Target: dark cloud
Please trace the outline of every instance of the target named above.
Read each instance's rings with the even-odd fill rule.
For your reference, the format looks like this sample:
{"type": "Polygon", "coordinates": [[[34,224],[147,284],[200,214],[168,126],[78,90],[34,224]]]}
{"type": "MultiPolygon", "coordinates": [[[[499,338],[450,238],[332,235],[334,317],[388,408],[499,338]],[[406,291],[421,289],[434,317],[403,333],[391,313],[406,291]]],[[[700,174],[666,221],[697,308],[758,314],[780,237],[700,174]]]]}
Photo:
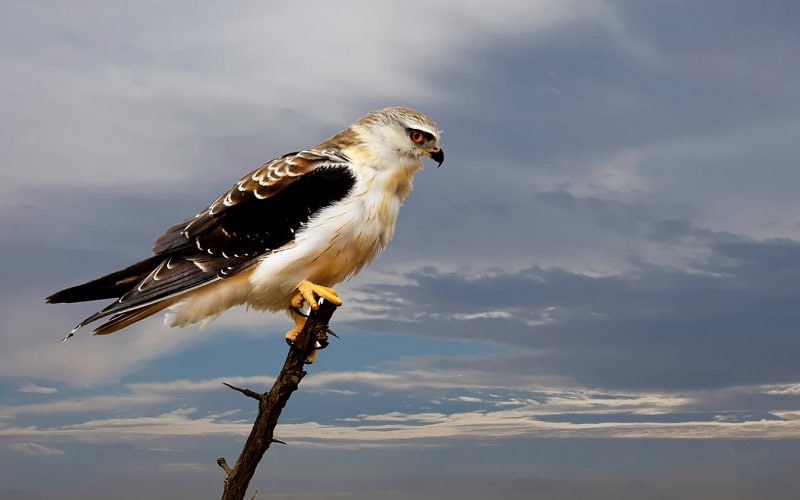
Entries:
{"type": "Polygon", "coordinates": [[[643,7],[633,2],[622,2],[617,7],[629,39],[592,20],[578,20],[543,37],[540,32],[504,37],[470,52],[469,65],[449,73],[451,77],[440,84],[472,105],[466,119],[449,119],[455,110],[447,106],[440,114],[448,124],[448,135],[456,133],[470,153],[486,159],[486,144],[491,144],[492,153],[501,152],[504,159],[543,168],[570,168],[557,158],[581,159],[626,147],[662,142],[670,138],[713,133],[797,115],[798,102],[793,84],[800,76],[796,67],[786,65],[798,40],[789,12],[798,10],[788,2],[778,2],[780,7],[738,5],[731,8],[727,2],[699,7],[692,1],[643,7]],[[636,49],[645,50],[648,55],[636,56],[636,49]]]}
{"type": "Polygon", "coordinates": [[[590,387],[680,389],[792,381],[800,377],[795,355],[800,351],[800,336],[796,335],[800,321],[800,287],[798,283],[800,243],[788,240],[730,242],[725,234],[717,242],[711,241],[708,262],[699,262],[691,269],[675,269],[643,265],[625,275],[592,277],[563,270],[532,267],[515,272],[482,277],[469,277],[456,273],[441,273],[431,267],[406,275],[415,285],[366,287],[375,297],[387,294],[404,306],[394,317],[405,319],[400,323],[387,319],[364,322],[366,328],[423,334],[427,336],[475,339],[507,345],[512,349],[527,348],[506,360],[517,371],[566,376],[590,387]],[[409,325],[407,318],[418,319],[409,325]]]}

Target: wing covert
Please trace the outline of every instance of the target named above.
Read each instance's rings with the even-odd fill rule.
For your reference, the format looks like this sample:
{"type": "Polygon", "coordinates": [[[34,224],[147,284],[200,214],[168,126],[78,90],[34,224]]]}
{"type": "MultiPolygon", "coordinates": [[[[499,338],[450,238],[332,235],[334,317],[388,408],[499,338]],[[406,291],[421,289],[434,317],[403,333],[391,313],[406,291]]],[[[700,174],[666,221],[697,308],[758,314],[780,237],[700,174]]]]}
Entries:
{"type": "Polygon", "coordinates": [[[316,212],[347,195],[356,181],[349,162],[345,156],[330,150],[308,150],[286,155],[266,163],[244,177],[228,191],[213,201],[208,208],[195,216],[171,227],[154,242],[153,251],[156,255],[192,253],[198,252],[228,258],[254,257],[278,248],[293,240],[295,232],[316,212]]]}

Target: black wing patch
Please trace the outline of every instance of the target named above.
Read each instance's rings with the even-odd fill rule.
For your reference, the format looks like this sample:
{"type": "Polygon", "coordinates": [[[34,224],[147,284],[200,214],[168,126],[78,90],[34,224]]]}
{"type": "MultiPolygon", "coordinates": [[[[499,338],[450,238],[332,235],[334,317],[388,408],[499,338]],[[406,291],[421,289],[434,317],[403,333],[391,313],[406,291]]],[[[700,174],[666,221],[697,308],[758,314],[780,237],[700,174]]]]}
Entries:
{"type": "Polygon", "coordinates": [[[241,257],[254,257],[279,248],[293,240],[297,231],[317,212],[346,196],[356,181],[348,167],[320,167],[295,180],[270,197],[259,199],[255,193],[244,194],[241,201],[213,215],[205,213],[183,232],[185,243],[181,247],[194,246],[193,250],[227,259],[236,260],[241,257]]]}

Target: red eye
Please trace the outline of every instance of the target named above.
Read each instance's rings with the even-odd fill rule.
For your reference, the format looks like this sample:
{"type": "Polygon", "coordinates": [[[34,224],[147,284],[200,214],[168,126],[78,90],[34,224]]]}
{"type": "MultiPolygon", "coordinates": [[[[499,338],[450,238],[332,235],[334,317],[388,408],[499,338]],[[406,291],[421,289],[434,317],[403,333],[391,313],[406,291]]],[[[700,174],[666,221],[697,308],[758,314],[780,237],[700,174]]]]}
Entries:
{"type": "Polygon", "coordinates": [[[413,130],[409,133],[409,137],[415,144],[420,144],[424,142],[425,138],[423,133],[417,130],[413,130]]]}

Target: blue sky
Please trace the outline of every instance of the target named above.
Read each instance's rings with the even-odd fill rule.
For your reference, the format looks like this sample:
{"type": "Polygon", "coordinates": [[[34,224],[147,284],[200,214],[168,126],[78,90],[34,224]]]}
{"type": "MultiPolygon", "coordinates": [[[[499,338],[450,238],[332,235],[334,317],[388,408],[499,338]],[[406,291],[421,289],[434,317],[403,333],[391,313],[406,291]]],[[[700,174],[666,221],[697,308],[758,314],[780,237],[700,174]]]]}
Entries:
{"type": "Polygon", "coordinates": [[[251,401],[223,387],[223,381],[259,390],[270,384],[285,356],[286,317],[233,309],[206,328],[167,329],[158,317],[103,339],[84,334],[60,344],[69,328],[103,304],[44,305],[44,296],[148,256],[153,239],[165,228],[196,212],[248,171],[273,157],[318,143],[372,109],[399,104],[422,110],[442,127],[447,163],[418,173],[389,249],[358,277],[338,287],[344,301],[331,326],[342,337],[321,353],[282,417],[275,435],[291,444],[270,450],[251,485],[277,498],[689,498],[798,498],[800,445],[800,238],[797,155],[800,128],[798,4],[791,2],[588,1],[219,3],[215,2],[4,2],[0,9],[0,454],[0,498],[66,499],[216,498],[224,480],[215,458],[236,459],[256,410],[251,401]]]}

